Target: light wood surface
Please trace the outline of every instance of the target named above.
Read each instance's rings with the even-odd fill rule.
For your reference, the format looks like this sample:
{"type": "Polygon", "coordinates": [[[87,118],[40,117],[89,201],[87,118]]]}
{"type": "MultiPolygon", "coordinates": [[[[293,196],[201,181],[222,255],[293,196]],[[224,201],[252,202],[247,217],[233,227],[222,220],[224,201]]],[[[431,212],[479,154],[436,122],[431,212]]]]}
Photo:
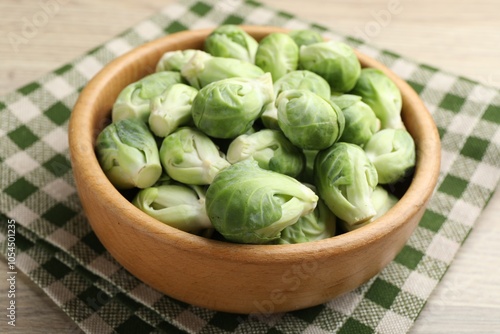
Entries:
{"type": "MultiPolygon", "coordinates": [[[[500,14],[497,0],[460,1],[444,0],[399,1],[379,0],[330,1],[264,0],[268,5],[297,14],[302,18],[324,24],[340,32],[360,37],[367,37],[372,44],[390,49],[411,58],[479,81],[500,89],[500,14]],[[386,10],[394,3],[398,9],[378,30],[369,31],[381,10],[386,10]]],[[[39,29],[35,36],[15,52],[5,36],[10,31],[20,31],[24,17],[29,19],[40,10],[42,1],[0,1],[0,12],[5,13],[0,21],[0,95],[29,82],[69,61],[151,15],[170,2],[165,0],[115,1],[59,1],[60,7],[45,25],[39,29]]],[[[500,192],[497,191],[458,254],[444,278],[436,288],[410,333],[500,333],[500,286],[498,277],[500,273],[500,226],[497,222],[500,214],[500,192]]],[[[39,288],[23,275],[18,275],[18,323],[16,333],[79,333],[74,324],[39,288]]],[[[5,280],[0,279],[0,301],[4,301],[6,287],[5,280]]],[[[7,272],[3,258],[0,262],[0,272],[7,272]]],[[[5,331],[5,321],[0,321],[0,333],[5,331]]]]}

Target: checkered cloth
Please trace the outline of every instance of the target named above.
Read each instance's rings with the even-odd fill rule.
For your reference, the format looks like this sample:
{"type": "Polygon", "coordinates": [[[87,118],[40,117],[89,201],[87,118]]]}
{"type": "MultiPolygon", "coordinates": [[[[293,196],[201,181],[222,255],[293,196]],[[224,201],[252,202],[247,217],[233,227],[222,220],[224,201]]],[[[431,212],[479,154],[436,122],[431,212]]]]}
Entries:
{"type": "Polygon", "coordinates": [[[0,99],[0,161],[2,165],[0,183],[0,239],[2,252],[7,255],[7,220],[16,220],[16,266],[37,284],[87,333],[150,333],[157,332],[180,333],[289,333],[294,332],[317,333],[403,333],[409,330],[432,291],[439,282],[497,186],[500,174],[500,95],[498,90],[477,83],[404,58],[392,52],[375,48],[356,39],[340,35],[327,28],[266,7],[255,1],[225,0],[188,0],[171,5],[152,17],[70,63],[0,99]],[[359,288],[325,304],[293,312],[258,317],[217,312],[189,305],[166,296],[139,281],[118,264],[102,246],[86,221],[76,191],[69,160],[67,136],[68,117],[81,89],[103,66],[114,58],[147,41],[181,30],[214,27],[223,23],[280,26],[293,29],[300,28],[315,29],[330,39],[343,41],[385,64],[410,84],[419,94],[433,115],[442,140],[442,168],[437,188],[419,225],[400,253],[380,274],[359,288]]]}

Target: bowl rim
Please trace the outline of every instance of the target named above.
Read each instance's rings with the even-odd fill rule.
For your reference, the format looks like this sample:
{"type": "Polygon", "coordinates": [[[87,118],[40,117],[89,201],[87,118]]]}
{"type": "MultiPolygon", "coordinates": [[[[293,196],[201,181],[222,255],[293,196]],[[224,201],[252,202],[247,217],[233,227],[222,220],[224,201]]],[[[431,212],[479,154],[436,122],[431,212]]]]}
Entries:
{"type": "MultiPolygon", "coordinates": [[[[412,182],[405,193],[394,207],[374,222],[355,230],[326,239],[297,244],[275,245],[260,245],[240,244],[210,239],[188,233],[162,223],[143,212],[127,200],[109,181],[102,170],[95,155],[94,144],[97,130],[94,125],[96,116],[95,106],[102,102],[101,91],[104,85],[109,84],[120,70],[136,62],[141,58],[156,52],[158,60],[165,50],[174,48],[178,41],[196,39],[204,39],[214,28],[188,30],[171,34],[146,43],[111,61],[89,81],[80,94],[71,114],[68,129],[68,135],[72,167],[81,172],[87,184],[95,189],[95,195],[110,205],[110,210],[119,210],[119,214],[128,216],[131,220],[142,221],[135,228],[148,233],[160,242],[168,242],[185,251],[194,252],[231,262],[242,262],[256,264],[274,262],[294,263],[305,258],[313,259],[357,249],[389,234],[407,221],[426,205],[435,188],[439,174],[441,149],[438,131],[431,115],[418,95],[409,84],[400,78],[383,64],[354,49],[363,67],[376,67],[380,69],[394,81],[403,94],[403,108],[410,106],[419,110],[418,127],[427,129],[423,141],[426,149],[422,150],[422,145],[417,146],[417,161],[412,182]]],[[[290,30],[271,26],[253,26],[241,25],[243,29],[258,39],[272,32],[285,32],[290,30]]]]}

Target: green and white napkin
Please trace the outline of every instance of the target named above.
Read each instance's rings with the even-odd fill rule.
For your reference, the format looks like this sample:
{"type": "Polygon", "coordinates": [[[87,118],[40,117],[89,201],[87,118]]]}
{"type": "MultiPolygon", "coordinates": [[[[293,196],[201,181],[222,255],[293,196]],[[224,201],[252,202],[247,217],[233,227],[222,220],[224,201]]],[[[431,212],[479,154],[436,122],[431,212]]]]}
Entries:
{"type": "Polygon", "coordinates": [[[37,284],[87,333],[339,333],[405,333],[410,329],[432,291],[439,282],[497,186],[500,176],[500,94],[497,90],[400,56],[392,52],[375,48],[351,37],[339,35],[330,29],[265,6],[255,1],[189,0],[175,3],[108,42],[54,71],[0,99],[0,221],[0,245],[4,255],[8,254],[7,221],[16,220],[16,268],[25,273],[37,284]],[[70,164],[67,137],[68,118],[79,93],[88,81],[105,65],[114,58],[147,41],[181,30],[214,27],[223,23],[279,26],[287,28],[313,28],[331,39],[343,41],[385,64],[409,83],[418,92],[435,119],[442,139],[442,165],[439,183],[420,224],[397,257],[376,277],[357,289],[325,304],[294,312],[269,315],[236,315],[199,308],[175,300],[145,285],[120,266],[101,245],[85,218],[76,191],[70,164]]]}

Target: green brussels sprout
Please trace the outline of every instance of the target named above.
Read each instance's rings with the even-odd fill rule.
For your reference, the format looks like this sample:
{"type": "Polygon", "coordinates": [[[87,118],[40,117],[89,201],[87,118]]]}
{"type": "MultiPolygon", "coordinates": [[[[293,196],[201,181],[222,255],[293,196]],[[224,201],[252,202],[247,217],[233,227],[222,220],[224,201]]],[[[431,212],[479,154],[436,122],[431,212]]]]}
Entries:
{"type": "Polygon", "coordinates": [[[110,124],[103,129],[99,134],[96,140],[96,154],[101,167],[106,176],[117,189],[146,188],[154,184],[160,177],[162,172],[157,145],[154,137],[144,122],[131,119],[123,119],[110,124]]]}
{"type": "Polygon", "coordinates": [[[267,73],[257,79],[245,78],[232,78],[216,81],[202,88],[198,93],[193,102],[192,109],[192,116],[196,127],[210,136],[217,138],[234,138],[247,132],[252,126],[255,120],[261,116],[264,106],[273,101],[274,97],[271,75],[267,73]]]}
{"type": "Polygon", "coordinates": [[[373,135],[364,147],[366,154],[377,170],[379,182],[381,184],[388,184],[400,181],[415,165],[416,154],[414,141],[410,134],[404,129],[383,129],[373,135]]]}
{"type": "Polygon", "coordinates": [[[183,66],[189,62],[192,57],[196,54],[200,53],[204,56],[209,57],[210,55],[204,51],[195,49],[186,49],[184,50],[168,51],[164,53],[158,62],[156,66],[156,72],[165,71],[175,71],[180,72],[183,66]]]}
{"type": "Polygon", "coordinates": [[[206,195],[206,207],[207,213],[215,229],[225,238],[230,241],[241,243],[259,244],[268,243],[280,237],[281,230],[297,222],[299,218],[313,211],[318,201],[318,196],[310,189],[295,179],[286,175],[260,168],[255,160],[245,160],[232,165],[221,171],[215,178],[208,188],[206,195]]]}
{"type": "Polygon", "coordinates": [[[177,182],[173,180],[167,173],[163,171],[163,172],[160,177],[153,185],[153,186],[157,186],[169,184],[171,184],[177,182]]]}
{"type": "Polygon", "coordinates": [[[372,218],[376,213],[375,209],[371,200],[371,195],[378,182],[377,171],[366,155],[362,148],[354,144],[339,142],[326,149],[319,152],[316,158],[314,170],[315,184],[321,197],[333,213],[340,219],[349,224],[359,224],[372,218]]]}
{"type": "Polygon", "coordinates": [[[205,209],[205,192],[200,186],[189,186],[177,183],[155,186],[140,190],[131,202],[142,211],[165,224],[184,231],[197,234],[207,229],[213,228],[205,209]]]}
{"type": "Polygon", "coordinates": [[[384,188],[382,186],[378,185],[374,190],[371,197],[373,205],[376,210],[376,215],[370,220],[373,221],[378,218],[379,218],[392,208],[398,201],[398,198],[394,195],[390,193],[384,188]]]}
{"type": "Polygon", "coordinates": [[[255,64],[265,71],[271,73],[274,82],[286,74],[297,69],[299,60],[299,49],[297,45],[291,37],[284,33],[271,33],[262,39],[259,44],[255,57],[255,64]]]}
{"type": "Polygon", "coordinates": [[[378,185],[372,193],[371,198],[373,205],[375,209],[376,213],[371,219],[361,223],[349,225],[342,221],[339,222],[346,231],[351,231],[357,229],[370,223],[374,221],[383,215],[398,202],[397,197],[390,193],[385,189],[382,186],[378,185]]]}
{"type": "Polygon", "coordinates": [[[321,199],[319,199],[316,208],[310,213],[299,218],[299,220],[294,224],[289,226],[282,230],[281,235],[277,242],[280,244],[293,244],[314,241],[329,238],[334,236],[336,231],[336,217],[321,199]]]}
{"type": "Polygon", "coordinates": [[[227,24],[220,26],[213,30],[205,40],[204,47],[207,52],[214,56],[239,59],[247,62],[254,63],[255,56],[258,45],[257,41],[240,27],[236,25],[227,24]]]}
{"type": "Polygon", "coordinates": [[[307,90],[297,89],[283,91],[278,97],[276,101],[278,112],[278,123],[287,138],[295,145],[303,149],[321,150],[330,146],[338,140],[343,132],[345,121],[342,111],[336,105],[314,93],[307,90]]]}
{"type": "Polygon", "coordinates": [[[259,167],[294,177],[298,176],[302,171],[304,164],[304,158],[302,152],[297,148],[278,130],[264,129],[251,134],[240,135],[231,142],[227,151],[226,159],[233,164],[248,159],[252,159],[258,162],[259,167]]]}
{"type": "Polygon", "coordinates": [[[360,96],[346,94],[340,96],[331,98],[332,102],[341,108],[345,118],[345,128],[339,140],[340,141],[348,142],[362,146],[380,129],[380,122],[371,108],[366,103],[362,102],[360,96]]]}
{"type": "Polygon", "coordinates": [[[345,94],[339,93],[341,94],[332,94],[330,98],[331,101],[336,104],[339,108],[343,110],[357,103],[358,102],[362,101],[362,98],[360,96],[351,94],[345,94]]]}
{"type": "Polygon", "coordinates": [[[150,100],[161,93],[173,84],[183,82],[180,73],[172,71],[165,71],[151,74],[125,87],[120,93],[114,103],[112,110],[112,121],[115,122],[122,119],[129,118],[135,118],[147,123],[150,112],[150,100]]]}
{"type": "Polygon", "coordinates": [[[341,93],[350,91],[355,85],[361,71],[361,67],[358,59],[353,49],[349,46],[341,42],[327,41],[301,46],[300,51],[299,63],[302,69],[311,71],[320,75],[330,84],[332,91],[341,93]]]}
{"type": "Polygon", "coordinates": [[[305,159],[305,165],[302,173],[299,178],[302,182],[310,183],[314,183],[314,167],[315,159],[319,151],[320,150],[303,150],[303,152],[305,159]]]}
{"type": "Polygon", "coordinates": [[[280,130],[280,128],[278,122],[278,111],[274,102],[276,101],[273,101],[264,106],[264,108],[260,118],[264,126],[269,129],[280,130]]]}
{"type": "Polygon", "coordinates": [[[281,77],[281,78],[274,82],[274,86],[275,96],[277,96],[283,91],[293,89],[305,89],[317,94],[325,99],[329,99],[331,95],[331,89],[327,81],[317,74],[310,71],[304,70],[297,70],[288,73],[281,77]]]}
{"type": "Polygon", "coordinates": [[[389,128],[405,128],[401,118],[402,102],[402,98],[401,93],[395,83],[380,70],[372,68],[363,68],[356,84],[350,92],[352,94],[358,95],[362,97],[362,101],[370,106],[380,120],[382,129],[389,128]]]}
{"type": "Polygon", "coordinates": [[[179,84],[175,84],[168,88],[161,94],[151,100],[151,111],[148,122],[151,130],[154,134],[160,137],[165,137],[171,133],[181,125],[185,125],[192,119],[191,114],[191,107],[198,90],[190,86],[181,83],[179,84]]]}
{"type": "Polygon", "coordinates": [[[221,153],[211,139],[203,133],[195,129],[187,127],[182,127],[165,137],[160,147],[159,155],[161,163],[168,174],[172,179],[186,184],[197,185],[203,185],[210,184],[217,173],[230,165],[223,157],[221,153]]]}
{"type": "Polygon", "coordinates": [[[182,76],[188,81],[190,85],[198,89],[200,89],[208,84],[219,80],[236,77],[255,78],[262,76],[264,72],[261,68],[251,63],[234,58],[214,57],[208,54],[201,53],[197,53],[182,67],[181,72],[182,76]]]}
{"type": "Polygon", "coordinates": [[[293,30],[288,33],[291,38],[295,41],[299,48],[303,45],[308,45],[320,42],[323,42],[324,40],[322,36],[319,32],[313,30],[305,29],[299,29],[297,30],[293,30]]]}

